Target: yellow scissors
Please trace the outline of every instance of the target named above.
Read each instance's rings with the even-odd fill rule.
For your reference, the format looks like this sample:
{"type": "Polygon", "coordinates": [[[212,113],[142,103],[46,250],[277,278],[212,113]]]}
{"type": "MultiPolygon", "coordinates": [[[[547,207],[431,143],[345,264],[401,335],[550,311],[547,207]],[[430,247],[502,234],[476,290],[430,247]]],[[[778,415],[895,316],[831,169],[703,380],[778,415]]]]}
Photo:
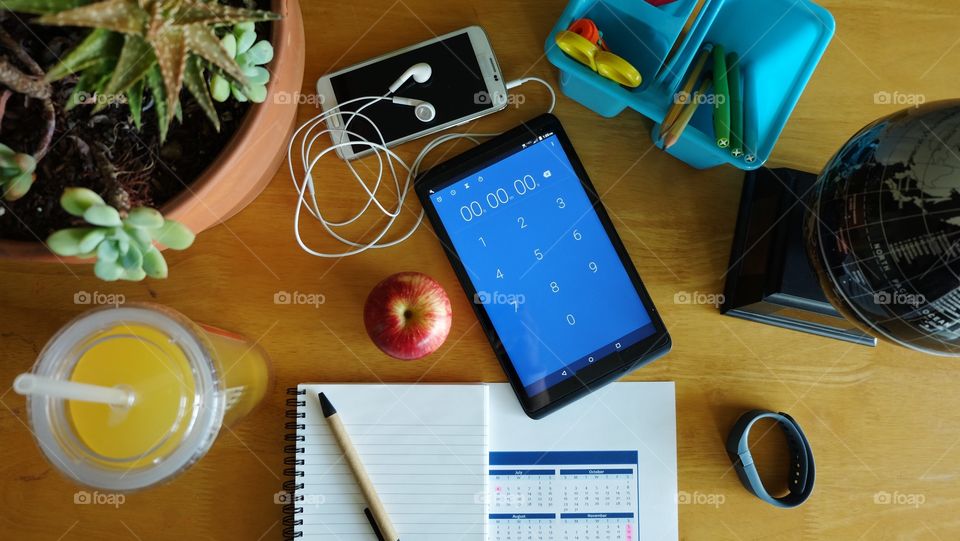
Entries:
{"type": "Polygon", "coordinates": [[[635,67],[623,58],[609,51],[602,48],[581,35],[570,30],[564,30],[557,34],[555,40],[559,48],[575,60],[589,67],[600,75],[619,84],[632,88],[638,87],[642,81],[641,75],[635,67]]]}

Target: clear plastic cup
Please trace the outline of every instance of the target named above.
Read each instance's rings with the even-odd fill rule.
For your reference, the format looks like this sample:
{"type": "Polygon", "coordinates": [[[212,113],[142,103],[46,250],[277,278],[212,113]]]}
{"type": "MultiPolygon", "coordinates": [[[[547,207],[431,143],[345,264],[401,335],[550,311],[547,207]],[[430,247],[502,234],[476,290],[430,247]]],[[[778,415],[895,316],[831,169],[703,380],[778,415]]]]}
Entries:
{"type": "Polygon", "coordinates": [[[72,320],[54,335],[41,352],[32,372],[36,375],[132,390],[136,399],[131,407],[120,407],[32,395],[27,398],[28,416],[41,451],[61,473],[81,484],[114,492],[138,490],[166,482],[186,470],[209,450],[224,423],[230,425],[249,413],[261,400],[269,387],[270,363],[263,349],[240,336],[194,322],[172,309],[150,304],[130,304],[92,310],[72,320]]]}

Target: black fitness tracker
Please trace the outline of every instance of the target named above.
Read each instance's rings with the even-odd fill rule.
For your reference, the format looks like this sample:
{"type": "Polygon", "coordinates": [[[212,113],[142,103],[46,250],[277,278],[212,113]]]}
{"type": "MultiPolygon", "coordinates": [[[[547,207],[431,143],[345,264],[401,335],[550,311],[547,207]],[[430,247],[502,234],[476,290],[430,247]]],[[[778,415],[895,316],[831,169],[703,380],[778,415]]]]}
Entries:
{"type": "Polygon", "coordinates": [[[815,468],[813,455],[808,441],[798,423],[788,414],[762,410],[751,410],[740,417],[729,434],[726,445],[726,449],[740,480],[747,490],[762,500],[777,507],[786,508],[796,507],[805,502],[812,492],[815,478],[815,468]],[[749,448],[749,432],[756,421],[766,418],[774,419],[782,429],[786,437],[790,453],[789,494],[778,498],[771,496],[762,483],[749,448]]]}

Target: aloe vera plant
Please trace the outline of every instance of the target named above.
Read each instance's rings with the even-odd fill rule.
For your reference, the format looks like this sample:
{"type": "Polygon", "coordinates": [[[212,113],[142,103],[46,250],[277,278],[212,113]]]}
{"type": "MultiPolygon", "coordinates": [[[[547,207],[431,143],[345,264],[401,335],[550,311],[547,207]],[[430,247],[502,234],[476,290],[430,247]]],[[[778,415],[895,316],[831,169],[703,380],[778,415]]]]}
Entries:
{"type": "Polygon", "coordinates": [[[221,43],[230,56],[238,63],[248,83],[246,88],[215,72],[210,79],[210,87],[212,98],[219,102],[224,102],[232,95],[237,101],[244,102],[249,101],[261,103],[266,99],[267,92],[266,87],[270,77],[269,71],[262,66],[272,60],[274,51],[272,45],[266,40],[257,41],[257,36],[254,24],[248,22],[235,25],[232,30],[221,38],[221,43]]]}
{"type": "MultiPolygon", "coordinates": [[[[170,122],[178,110],[180,90],[185,86],[218,130],[219,121],[203,76],[203,63],[207,63],[242,88],[247,89],[249,84],[243,69],[224,47],[212,29],[219,26],[279,19],[278,14],[269,11],[232,7],[205,0],[103,0],[92,3],[88,0],[4,0],[2,7],[15,11],[41,14],[34,22],[51,25],[88,27],[94,29],[87,37],[47,73],[46,81],[54,81],[76,72],[81,75],[68,107],[78,104],[77,96],[94,93],[111,97],[126,95],[134,121],[139,126],[144,89],[149,90],[155,102],[161,140],[165,139],[170,122]]],[[[97,101],[101,108],[113,100],[97,101]]]]}
{"type": "Polygon", "coordinates": [[[62,256],[75,256],[83,258],[97,258],[94,268],[95,275],[106,281],[124,280],[139,281],[148,276],[155,278],[167,278],[168,266],[155,242],[172,249],[181,250],[188,248],[194,242],[194,235],[184,224],[164,218],[160,212],[148,207],[134,208],[124,215],[106,203],[97,193],[85,188],[66,188],[60,200],[61,206],[71,215],[82,218],[89,226],[64,229],[56,232],[48,237],[47,244],[51,251],[62,256]]]}
{"type": "Polygon", "coordinates": [[[27,193],[35,178],[34,171],[36,167],[36,161],[32,155],[17,152],[0,142],[0,196],[7,201],[14,201],[27,193]]]}

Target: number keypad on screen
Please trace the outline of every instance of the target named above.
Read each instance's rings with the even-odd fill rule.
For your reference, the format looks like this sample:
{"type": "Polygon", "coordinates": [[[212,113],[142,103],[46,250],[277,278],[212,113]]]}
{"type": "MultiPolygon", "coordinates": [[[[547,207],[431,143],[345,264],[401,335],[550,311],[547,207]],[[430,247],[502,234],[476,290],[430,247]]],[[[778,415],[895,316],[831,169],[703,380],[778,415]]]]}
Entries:
{"type": "Polygon", "coordinates": [[[633,332],[645,331],[650,321],[636,290],[604,228],[589,197],[557,139],[552,136],[435,193],[431,198],[463,267],[525,386],[550,379],[563,379],[595,359],[612,352],[614,343],[627,343],[633,332]],[[484,183],[475,182],[482,175],[484,183]],[[470,190],[462,187],[471,182],[470,190]]]}

